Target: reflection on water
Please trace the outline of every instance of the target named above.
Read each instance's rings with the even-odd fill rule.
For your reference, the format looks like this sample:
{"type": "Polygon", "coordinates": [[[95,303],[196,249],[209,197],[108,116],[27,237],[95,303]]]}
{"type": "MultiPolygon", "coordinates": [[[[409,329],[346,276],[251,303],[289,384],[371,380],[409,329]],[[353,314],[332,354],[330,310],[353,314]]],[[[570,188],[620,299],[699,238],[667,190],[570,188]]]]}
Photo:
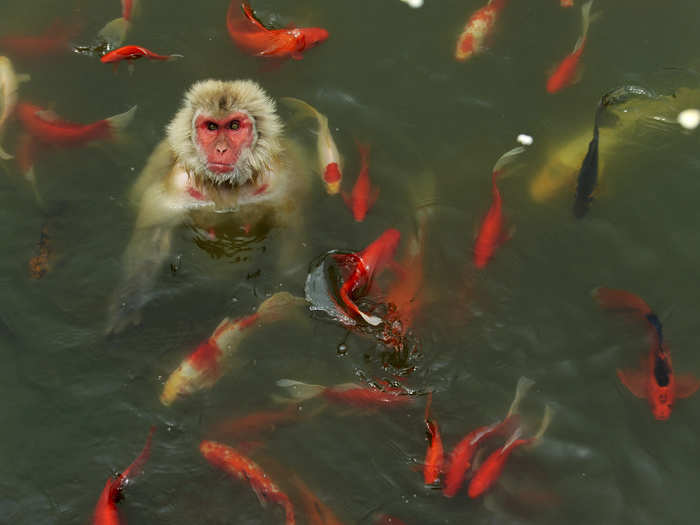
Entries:
{"type": "MultiPolygon", "coordinates": [[[[384,514],[408,523],[695,523],[697,512],[697,397],[678,402],[669,421],[659,423],[618,381],[614,370],[639,360],[649,344],[635,327],[601,313],[589,296],[600,285],[634,291],[655,307],[672,348],[674,369],[699,373],[694,330],[696,295],[692,282],[700,260],[696,196],[700,193],[696,133],[681,131],[675,120],[679,111],[700,105],[697,69],[698,34],[687,21],[697,19],[696,3],[596,2],[601,15],[589,26],[581,81],[551,96],[546,91],[547,70],[569,52],[581,29],[580,3],[564,10],[557,1],[511,2],[502,9],[485,52],[460,64],[453,59],[456,38],[483,1],[428,0],[419,10],[397,0],[353,3],[254,1],[255,14],[269,26],[326,27],[331,37],[296,60],[274,63],[245,55],[232,43],[226,28],[227,0],[173,8],[165,0],[145,0],[128,29],[126,43],[185,54],[176,63],[136,62],[133,74],[71,51],[70,46],[96,47],[98,31],[120,14],[120,2],[7,1],[0,8],[0,54],[10,56],[15,72],[32,78],[18,85],[19,98],[76,122],[91,122],[140,106],[123,139],[68,149],[44,146],[30,151],[17,118],[4,122],[0,145],[17,159],[0,160],[0,196],[5,248],[0,263],[3,297],[0,328],[0,391],[4,402],[0,487],[0,522],[66,524],[88,521],[106,478],[135,458],[151,423],[157,427],[145,472],[126,489],[118,510],[125,523],[282,523],[285,514],[274,504],[263,510],[245,482],[220,476],[197,452],[201,439],[218,439],[244,449],[297,504],[300,524],[316,512],[344,523],[374,523],[384,514]],[[315,173],[296,266],[279,264],[284,230],[263,231],[182,229],[173,241],[172,256],[160,273],[141,326],[107,339],[103,333],[109,297],[122,273],[122,256],[136,218],[127,193],[191,83],[204,78],[253,78],[276,98],[287,96],[306,100],[326,116],[344,161],[343,189],[349,191],[362,166],[355,141],[371,144],[370,178],[382,191],[363,223],[356,223],[338,195],[329,196],[315,173]],[[243,319],[279,290],[302,296],[307,264],[330,250],[360,250],[389,227],[402,231],[397,260],[410,261],[410,240],[420,228],[415,212],[431,173],[435,190],[423,246],[421,298],[408,332],[412,353],[394,352],[378,334],[353,331],[310,314],[253,332],[239,346],[240,363],[212,387],[164,408],[158,399],[166,379],[224,318],[243,319]],[[448,452],[468,430],[501,418],[521,374],[538,382],[522,405],[523,425],[536,429],[545,403],[552,402],[558,412],[539,447],[513,453],[496,488],[483,499],[447,498],[425,486],[414,468],[426,455],[424,393],[433,392],[434,409],[448,452]],[[491,201],[491,165],[521,132],[535,137],[527,156],[499,184],[504,216],[516,229],[486,268],[477,272],[472,265],[473,232],[491,201]],[[416,403],[390,410],[327,406],[318,400],[280,406],[280,378],[299,378],[316,385],[356,384],[408,389],[416,403]],[[588,216],[578,221],[571,216],[576,177],[590,140],[595,108],[602,94],[624,84],[640,85],[660,95],[609,108],[616,118],[600,123],[600,178],[588,216]],[[25,174],[32,159],[40,204],[25,174]]],[[[286,131],[315,156],[316,137],[290,117],[286,131]]]]}

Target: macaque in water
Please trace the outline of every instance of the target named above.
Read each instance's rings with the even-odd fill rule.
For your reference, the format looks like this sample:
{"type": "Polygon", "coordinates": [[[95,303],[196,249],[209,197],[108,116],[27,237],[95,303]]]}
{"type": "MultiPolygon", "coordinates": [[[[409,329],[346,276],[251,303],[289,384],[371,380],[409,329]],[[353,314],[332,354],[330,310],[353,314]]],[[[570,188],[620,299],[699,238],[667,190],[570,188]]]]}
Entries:
{"type": "Polygon", "coordinates": [[[275,102],[255,82],[248,80],[226,81],[206,80],[195,83],[186,94],[183,105],[167,127],[167,137],[154,149],[132,191],[132,197],[138,204],[139,210],[133,234],[125,253],[125,275],[115,295],[110,309],[107,332],[119,332],[130,324],[139,324],[140,311],[149,298],[149,292],[169,254],[174,228],[185,224],[211,231],[216,225],[234,226],[246,232],[271,225],[298,226],[298,215],[295,211],[304,195],[309,179],[305,174],[295,146],[282,138],[282,124],[276,112],[275,102]]]}

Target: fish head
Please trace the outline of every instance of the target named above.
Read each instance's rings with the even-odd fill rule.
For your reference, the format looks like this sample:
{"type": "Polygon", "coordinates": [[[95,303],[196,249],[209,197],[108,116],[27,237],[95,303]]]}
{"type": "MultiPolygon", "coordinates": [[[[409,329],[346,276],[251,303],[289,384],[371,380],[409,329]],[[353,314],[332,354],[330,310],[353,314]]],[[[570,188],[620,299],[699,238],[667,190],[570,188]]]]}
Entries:
{"type": "Polygon", "coordinates": [[[301,45],[299,50],[304,50],[309,49],[324,41],[329,38],[329,33],[326,29],[320,28],[304,28],[299,30],[302,38],[297,40],[301,45]]]}
{"type": "Polygon", "coordinates": [[[673,399],[669,390],[666,386],[661,388],[654,388],[649,398],[649,401],[653,415],[658,420],[665,420],[669,419],[672,411],[672,403],[673,399]]]}

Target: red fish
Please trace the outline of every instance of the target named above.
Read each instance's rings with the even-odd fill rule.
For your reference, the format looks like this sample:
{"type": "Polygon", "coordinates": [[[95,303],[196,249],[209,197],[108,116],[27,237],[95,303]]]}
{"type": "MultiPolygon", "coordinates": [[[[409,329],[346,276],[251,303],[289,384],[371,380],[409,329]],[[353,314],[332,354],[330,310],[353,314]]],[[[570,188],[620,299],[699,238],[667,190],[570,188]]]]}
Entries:
{"type": "Polygon", "coordinates": [[[326,399],[330,401],[361,407],[393,406],[406,404],[412,402],[412,397],[403,389],[386,385],[382,388],[378,388],[360,385],[355,383],[347,383],[331,386],[309,384],[289,379],[281,379],[277,381],[277,385],[287,389],[296,401],[303,401],[321,395],[326,399]]]}
{"type": "Polygon", "coordinates": [[[501,168],[507,163],[511,161],[514,156],[524,151],[524,147],[517,147],[503,154],[497,161],[492,170],[492,203],[487,213],[482,221],[475,241],[474,252],[474,263],[477,268],[484,268],[493,255],[496,249],[507,239],[507,235],[503,230],[504,219],[502,213],[502,199],[498,188],[496,184],[496,179],[500,173],[501,168]]]}
{"type": "Polygon", "coordinates": [[[157,54],[141,46],[129,45],[114,50],[102,56],[100,60],[103,63],[114,63],[116,68],[117,64],[123,60],[135,60],[145,57],[152,60],[168,61],[183,57],[183,55],[176,54],[164,55],[157,54]]]}
{"type": "Polygon", "coordinates": [[[519,421],[518,410],[520,402],[530,388],[534,385],[534,381],[522,376],[518,382],[515,395],[508,412],[506,416],[502,421],[478,428],[468,434],[454,447],[449,457],[443,489],[443,494],[448,497],[454,497],[461,487],[466,474],[470,467],[473,456],[479,446],[491,436],[504,432],[519,421]]]}
{"type": "Polygon", "coordinates": [[[361,252],[353,256],[356,260],[354,270],[341,286],[340,295],[345,305],[353,312],[373,326],[381,325],[382,319],[375,316],[368,315],[361,311],[353,300],[353,294],[368,290],[371,286],[375,274],[392,260],[400,239],[400,232],[395,229],[388,229],[377,239],[361,252]]]}
{"type": "Polygon", "coordinates": [[[524,439],[520,437],[522,432],[520,428],[517,429],[509,441],[502,447],[493,452],[478,468],[471,480],[468,489],[468,494],[470,498],[475,498],[480,496],[492,487],[500,476],[507,460],[515,449],[524,445],[531,445],[536,443],[540,440],[551,420],[551,408],[547,404],[541,426],[537,434],[530,438],[524,439]]]}
{"type": "Polygon", "coordinates": [[[459,61],[465,61],[474,55],[481,53],[485,48],[485,43],[486,39],[491,33],[496,22],[498,16],[508,0],[489,0],[488,4],[475,12],[468,20],[464,30],[458,38],[455,53],[455,58],[459,61]]]}
{"type": "Polygon", "coordinates": [[[556,68],[552,74],[548,77],[546,88],[548,93],[555,93],[572,84],[578,75],[580,59],[584,50],[587,33],[590,23],[590,12],[593,0],[590,0],[582,6],[582,33],[575,45],[573,50],[556,68]]]}
{"type": "Polygon", "coordinates": [[[18,117],[28,133],[38,140],[52,145],[66,147],[79,146],[92,141],[113,139],[117,137],[119,132],[132,120],[138,106],[134,106],[126,112],[89,124],[78,124],[63,120],[51,112],[29,103],[20,103],[17,108],[18,117]]]}
{"type": "Polygon", "coordinates": [[[328,31],[322,28],[306,28],[268,29],[256,18],[251,7],[247,2],[243,2],[239,10],[238,5],[238,0],[232,0],[227,13],[227,28],[232,39],[240,48],[249,53],[257,56],[281,58],[290,57],[297,60],[303,58],[303,52],[326,40],[329,35],[328,31]]]}
{"type": "Polygon", "coordinates": [[[70,49],[69,42],[79,33],[79,27],[75,24],[67,24],[61,20],[57,20],[45,29],[44,34],[32,36],[7,35],[0,38],[0,49],[4,49],[8,51],[13,55],[25,58],[37,58],[51,56],[66,52],[70,49]]]}
{"type": "Polygon", "coordinates": [[[110,477],[106,482],[94,511],[92,521],[93,525],[118,525],[122,522],[119,517],[117,509],[117,503],[122,497],[122,491],[132,479],[140,473],[150,453],[151,440],[156,426],[151,426],[146,442],[139,456],[133,461],[129,467],[120,474],[115,477],[110,477]]]}
{"type": "Polygon", "coordinates": [[[379,195],[379,188],[372,187],[369,176],[369,146],[362,144],[357,144],[361,155],[361,169],[350,195],[342,191],[342,196],[346,204],[350,209],[356,222],[362,222],[370,208],[373,206],[379,195]]]}
{"type": "Polygon", "coordinates": [[[651,339],[650,351],[647,359],[640,370],[634,369],[617,370],[618,379],[637,397],[648,400],[652,413],[657,420],[666,420],[670,417],[675,400],[692,396],[700,386],[700,381],[691,374],[674,374],[670,352],[664,340],[661,322],[645,301],[635,294],[622,290],[599,287],[593,291],[593,296],[603,308],[631,313],[647,321],[651,339]]]}
{"type": "Polygon", "coordinates": [[[295,519],[293,506],[288,496],[273,482],[265,471],[251,459],[238,452],[234,449],[218,442],[203,440],[199,447],[201,453],[210,464],[241,480],[247,480],[250,484],[258,499],[263,506],[269,501],[279,504],[285,511],[285,525],[295,525],[295,519]]]}
{"type": "Polygon", "coordinates": [[[426,433],[429,444],[426,454],[423,471],[425,485],[433,485],[439,483],[444,460],[444,449],[442,441],[436,421],[429,417],[430,408],[432,401],[432,391],[428,395],[428,400],[426,404],[425,415],[426,433]]]}

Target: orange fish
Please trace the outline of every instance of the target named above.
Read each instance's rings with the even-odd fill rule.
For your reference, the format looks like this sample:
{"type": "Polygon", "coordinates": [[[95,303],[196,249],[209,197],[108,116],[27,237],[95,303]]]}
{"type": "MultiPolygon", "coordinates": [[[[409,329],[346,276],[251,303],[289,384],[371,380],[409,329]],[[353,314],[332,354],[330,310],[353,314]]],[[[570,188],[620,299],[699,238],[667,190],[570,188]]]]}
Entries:
{"type": "Polygon", "coordinates": [[[512,160],[514,156],[524,151],[524,147],[518,147],[508,151],[498,159],[492,170],[492,203],[479,228],[474,247],[474,263],[477,268],[484,268],[493,255],[498,246],[507,240],[508,236],[503,230],[504,221],[502,211],[502,199],[498,188],[496,184],[496,179],[500,173],[503,166],[512,160]]]}
{"type": "Polygon", "coordinates": [[[425,414],[426,434],[429,445],[426,454],[423,471],[425,485],[434,485],[439,483],[444,460],[444,449],[437,422],[429,417],[430,408],[432,401],[432,393],[430,391],[426,405],[425,414]]]}
{"type": "Polygon", "coordinates": [[[675,400],[692,396],[700,386],[700,381],[691,374],[674,374],[670,352],[664,340],[662,325],[657,315],[653,312],[645,301],[635,294],[622,290],[599,287],[593,291],[593,296],[601,306],[607,309],[631,313],[647,321],[650,334],[651,345],[647,360],[640,370],[634,369],[617,370],[618,379],[637,397],[648,400],[652,413],[657,420],[666,420],[670,417],[675,400]]]}
{"type": "Polygon", "coordinates": [[[153,60],[168,61],[183,57],[183,55],[176,54],[164,55],[157,54],[142,46],[129,45],[118,48],[102,56],[99,60],[103,63],[113,63],[116,71],[117,64],[123,60],[136,60],[144,57],[153,60]]]}
{"type": "Polygon", "coordinates": [[[303,401],[321,395],[329,401],[362,407],[396,406],[410,403],[414,400],[405,389],[393,387],[387,384],[380,388],[361,385],[354,383],[346,383],[333,386],[310,384],[290,379],[281,379],[277,381],[277,385],[288,390],[295,401],[303,401]]]}
{"type": "Polygon", "coordinates": [[[239,7],[238,0],[232,0],[227,13],[227,26],[229,34],[235,43],[246,52],[258,56],[280,58],[290,57],[296,60],[303,58],[303,52],[326,40],[329,35],[328,31],[322,28],[306,28],[268,29],[256,18],[250,5],[244,1],[239,7]]]}
{"type": "Polygon", "coordinates": [[[46,28],[43,34],[31,36],[7,35],[0,37],[0,49],[4,49],[8,51],[13,55],[24,58],[38,58],[56,55],[68,51],[70,47],[69,42],[79,33],[79,27],[75,24],[67,24],[60,20],[56,20],[46,28]]]}
{"type": "MultiPolygon", "coordinates": [[[[354,296],[360,293],[364,293],[370,289],[375,275],[392,260],[400,239],[400,232],[393,228],[387,230],[364,250],[349,257],[355,260],[353,271],[342,284],[339,294],[344,304],[354,313],[359,316],[370,325],[376,326],[384,322],[379,317],[368,315],[361,311],[354,301],[354,296]]],[[[341,257],[347,257],[347,255],[342,255],[341,257]]]]}
{"type": "Polygon", "coordinates": [[[462,485],[465,476],[470,467],[473,456],[480,444],[492,436],[504,432],[519,420],[518,412],[519,404],[527,392],[535,383],[528,378],[522,376],[517,383],[515,396],[506,416],[502,421],[478,428],[468,434],[454,447],[449,457],[443,489],[443,494],[447,497],[454,497],[462,485]]]}
{"type": "Polygon", "coordinates": [[[301,419],[301,414],[298,406],[291,404],[281,410],[270,410],[255,412],[242,417],[237,418],[231,421],[226,421],[219,424],[212,431],[218,435],[241,438],[273,430],[279,426],[286,425],[297,422],[301,419]]]}
{"type": "Polygon", "coordinates": [[[49,260],[52,252],[50,244],[50,239],[48,231],[48,225],[44,224],[41,230],[40,238],[37,244],[38,254],[32,257],[29,261],[29,267],[30,277],[34,279],[39,279],[45,275],[50,269],[49,260]]]}
{"type": "Polygon", "coordinates": [[[532,445],[538,443],[551,421],[552,413],[551,407],[547,404],[541,426],[537,433],[533,437],[525,439],[521,438],[522,431],[519,427],[506,444],[492,453],[479,467],[471,479],[468,489],[468,494],[470,498],[475,498],[480,496],[492,487],[499,478],[507,460],[515,449],[524,445],[532,445]]]}
{"type": "Polygon", "coordinates": [[[375,204],[379,194],[379,188],[372,186],[369,176],[369,146],[367,145],[358,143],[358,149],[361,155],[361,169],[350,195],[342,191],[342,196],[346,204],[351,211],[356,222],[362,222],[370,208],[375,204]]]}
{"type": "Polygon", "coordinates": [[[119,517],[117,507],[117,503],[123,496],[122,491],[131,481],[135,477],[139,475],[150,453],[151,440],[156,426],[151,426],[146,442],[139,456],[120,474],[115,477],[110,477],[106,482],[94,511],[92,521],[92,525],[118,525],[122,523],[119,517]]]}
{"type": "Polygon", "coordinates": [[[564,58],[554,71],[548,78],[546,88],[548,93],[555,93],[570,85],[575,81],[578,74],[580,59],[584,49],[587,33],[590,23],[590,12],[593,0],[590,0],[582,6],[582,33],[576,43],[572,52],[564,58]]]}
{"type": "Polygon", "coordinates": [[[471,16],[467,22],[464,30],[458,37],[455,54],[455,58],[459,61],[465,61],[474,55],[481,53],[485,48],[485,40],[490,35],[497,20],[499,14],[507,2],[507,0],[489,0],[488,4],[478,10],[471,16]]]}
{"type": "Polygon", "coordinates": [[[251,459],[241,454],[234,449],[218,442],[205,440],[200,443],[199,450],[206,460],[214,466],[241,480],[248,480],[260,503],[265,506],[267,502],[273,502],[279,504],[285,511],[285,525],[295,525],[295,519],[293,506],[288,496],[273,482],[265,471],[251,459]]]}

